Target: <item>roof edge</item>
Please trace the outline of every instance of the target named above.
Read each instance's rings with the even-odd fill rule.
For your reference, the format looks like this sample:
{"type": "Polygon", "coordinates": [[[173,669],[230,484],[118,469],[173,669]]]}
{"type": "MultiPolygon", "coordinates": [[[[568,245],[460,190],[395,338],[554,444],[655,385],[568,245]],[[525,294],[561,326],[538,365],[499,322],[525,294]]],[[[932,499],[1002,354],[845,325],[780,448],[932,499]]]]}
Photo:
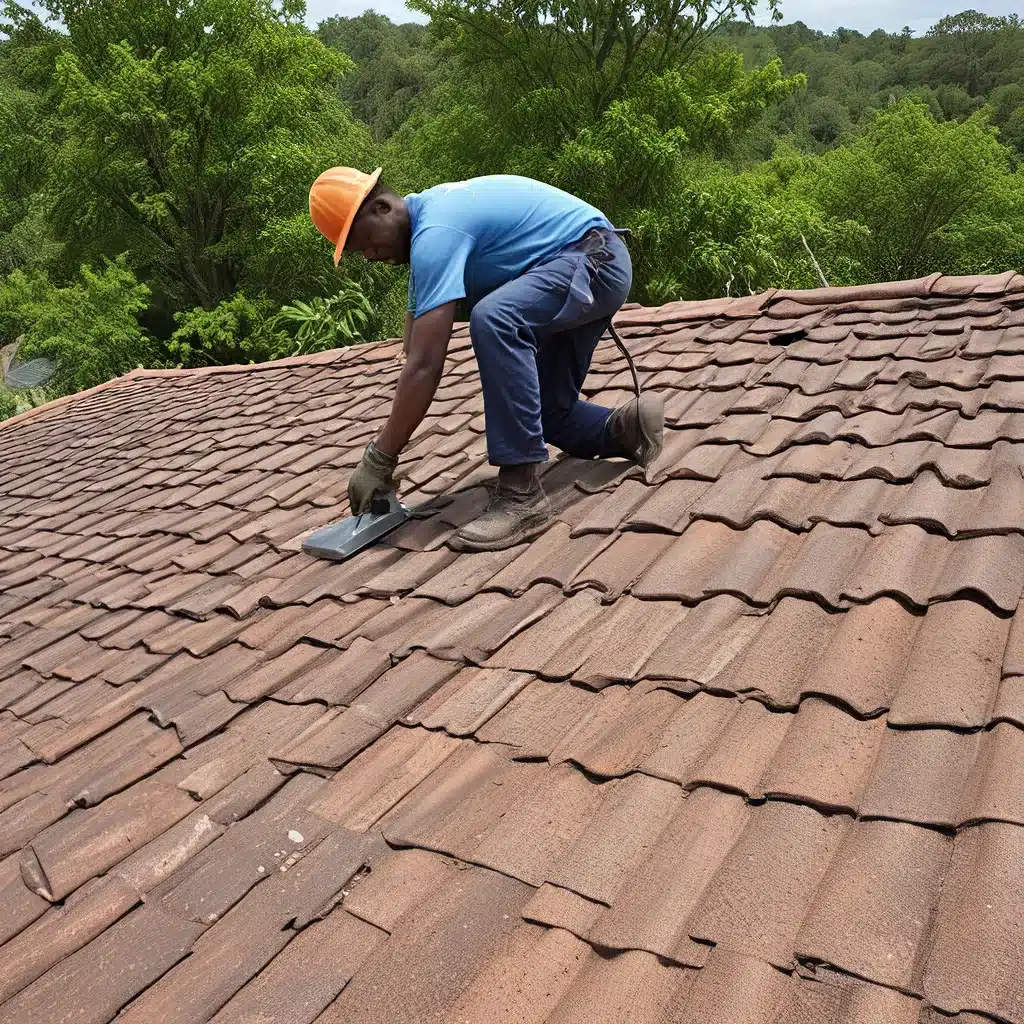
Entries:
{"type": "MultiPolygon", "coordinates": [[[[751,319],[776,303],[787,300],[808,306],[836,305],[844,302],[901,298],[989,298],[1019,294],[1024,298],[1024,275],[1013,269],[997,274],[960,276],[935,273],[922,278],[896,282],[797,290],[770,289],[753,295],[669,302],[657,307],[645,307],[635,303],[626,303],[614,319],[619,326],[645,326],[655,321],[672,323],[714,318],[751,319]]],[[[0,429],[58,410],[78,400],[128,381],[141,378],[186,377],[245,372],[267,372],[289,367],[325,365],[346,359],[373,364],[399,357],[402,342],[394,339],[328,350],[310,355],[289,357],[260,363],[234,364],[192,368],[147,369],[141,367],[80,392],[61,397],[0,422],[0,429]]],[[[469,324],[456,323],[455,334],[465,334],[469,324]]]]}
{"type": "Polygon", "coordinates": [[[167,378],[203,376],[249,372],[269,371],[298,366],[322,365],[337,362],[342,355],[360,352],[352,361],[360,359],[368,363],[379,363],[387,361],[392,355],[386,349],[392,348],[396,350],[393,354],[396,358],[401,348],[400,341],[389,339],[381,342],[369,342],[355,346],[347,346],[304,356],[295,356],[258,363],[230,364],[190,368],[151,368],[139,367],[84,390],[60,397],[25,411],[0,422],[0,429],[52,411],[56,411],[74,402],[128,381],[146,378],[167,378]],[[368,350],[373,350],[373,358],[367,358],[368,350]]]}
{"type": "Polygon", "coordinates": [[[41,405],[30,408],[7,419],[0,421],[0,430],[12,425],[20,423],[43,414],[58,410],[78,400],[111,388],[121,383],[139,376],[148,371],[135,369],[82,391],[59,397],[41,405]]]}

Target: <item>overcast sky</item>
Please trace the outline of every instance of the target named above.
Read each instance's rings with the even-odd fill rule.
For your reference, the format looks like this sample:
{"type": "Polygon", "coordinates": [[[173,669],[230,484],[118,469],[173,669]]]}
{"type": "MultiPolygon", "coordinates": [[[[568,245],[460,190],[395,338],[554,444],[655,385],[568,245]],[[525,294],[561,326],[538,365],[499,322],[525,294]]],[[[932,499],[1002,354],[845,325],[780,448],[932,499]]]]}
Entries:
{"type": "MultiPolygon", "coordinates": [[[[907,24],[918,34],[922,34],[942,16],[968,9],[975,9],[991,15],[1005,15],[1021,12],[1024,0],[961,0],[951,5],[949,0],[861,0],[855,6],[844,0],[783,0],[782,8],[786,21],[803,21],[812,28],[830,32],[840,25],[867,33],[878,27],[891,31],[900,31],[907,24]]],[[[397,22],[423,20],[422,16],[406,9],[402,0],[378,0],[368,3],[357,0],[307,0],[309,24],[314,25],[321,20],[334,14],[352,16],[372,8],[397,22]]]]}

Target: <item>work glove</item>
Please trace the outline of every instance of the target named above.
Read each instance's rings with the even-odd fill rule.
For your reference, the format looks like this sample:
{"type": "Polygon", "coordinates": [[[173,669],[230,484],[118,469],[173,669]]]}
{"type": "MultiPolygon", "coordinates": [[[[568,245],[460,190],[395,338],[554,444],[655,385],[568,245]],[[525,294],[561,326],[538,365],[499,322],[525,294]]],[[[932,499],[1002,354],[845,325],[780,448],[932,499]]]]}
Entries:
{"type": "Polygon", "coordinates": [[[370,506],[373,499],[384,495],[396,488],[393,475],[398,463],[398,458],[381,452],[371,440],[365,451],[360,463],[349,479],[348,494],[351,510],[354,515],[360,515],[370,510],[370,506]]]}

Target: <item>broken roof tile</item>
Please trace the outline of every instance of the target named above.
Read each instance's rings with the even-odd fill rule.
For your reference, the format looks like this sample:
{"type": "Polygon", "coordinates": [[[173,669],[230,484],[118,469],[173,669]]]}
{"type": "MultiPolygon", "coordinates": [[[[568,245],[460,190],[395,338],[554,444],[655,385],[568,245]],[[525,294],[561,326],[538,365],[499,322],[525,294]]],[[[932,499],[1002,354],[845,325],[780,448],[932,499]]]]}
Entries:
{"type": "Polygon", "coordinates": [[[224,917],[207,929],[192,946],[192,954],[145,991],[122,1012],[124,1020],[137,1023],[170,1017],[197,1024],[208,1019],[280,952],[296,934],[295,929],[312,921],[320,909],[331,902],[361,865],[367,851],[365,840],[350,833],[336,833],[317,844],[312,851],[285,872],[273,871],[224,917]]]}

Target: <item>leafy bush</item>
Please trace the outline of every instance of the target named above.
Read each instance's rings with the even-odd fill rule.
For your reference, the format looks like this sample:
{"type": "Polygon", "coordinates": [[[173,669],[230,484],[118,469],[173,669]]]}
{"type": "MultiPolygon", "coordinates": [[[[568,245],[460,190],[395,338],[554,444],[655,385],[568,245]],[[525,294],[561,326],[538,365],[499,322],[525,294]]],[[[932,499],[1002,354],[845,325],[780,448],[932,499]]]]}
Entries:
{"type": "Polygon", "coordinates": [[[373,311],[361,288],[353,282],[345,282],[341,290],[328,298],[315,297],[308,302],[298,300],[282,307],[273,324],[291,328],[294,333],[292,343],[278,354],[297,356],[357,344],[365,340],[364,333],[373,311]]]}
{"type": "Polygon", "coordinates": [[[22,359],[45,357],[57,362],[57,374],[47,389],[57,396],[92,387],[154,359],[154,344],[140,326],[137,317],[147,307],[150,291],[146,285],[138,282],[122,256],[114,261],[105,261],[101,270],[83,265],[78,281],[66,287],[56,287],[40,275],[28,276],[17,270],[9,276],[0,293],[0,325],[8,337],[12,331],[25,335],[19,354],[22,359]]]}
{"type": "Polygon", "coordinates": [[[10,391],[0,384],[0,421],[8,418],[16,414],[18,406],[16,396],[10,391]]]}
{"type": "Polygon", "coordinates": [[[57,362],[58,372],[52,386],[61,394],[90,387],[126,372],[152,359],[154,351],[151,340],[140,327],[137,317],[147,306],[150,289],[136,279],[122,256],[97,271],[87,264],[82,267],[79,281],[66,288],[56,288],[40,308],[38,318],[27,332],[21,352],[23,358],[47,357],[57,362]]]}
{"type": "Polygon", "coordinates": [[[210,310],[199,307],[175,314],[174,318],[178,326],[167,343],[172,363],[184,368],[262,362],[275,357],[288,340],[287,335],[275,328],[272,323],[276,305],[264,296],[253,299],[240,291],[210,310]]]}

